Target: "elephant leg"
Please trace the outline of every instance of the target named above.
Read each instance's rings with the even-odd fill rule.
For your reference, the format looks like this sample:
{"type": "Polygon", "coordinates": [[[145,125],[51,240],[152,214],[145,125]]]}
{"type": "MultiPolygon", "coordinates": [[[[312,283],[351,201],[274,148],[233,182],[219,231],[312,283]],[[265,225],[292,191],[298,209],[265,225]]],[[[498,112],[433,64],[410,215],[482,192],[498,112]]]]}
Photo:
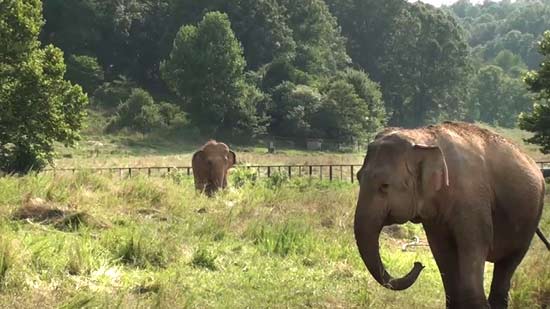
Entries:
{"type": "Polygon", "coordinates": [[[452,308],[452,300],[455,298],[457,277],[457,270],[458,266],[457,261],[457,252],[452,238],[448,230],[442,227],[433,227],[424,225],[430,247],[439,269],[445,291],[446,301],[446,308],[452,308]]]}
{"type": "Polygon", "coordinates": [[[483,284],[485,264],[489,249],[492,243],[492,226],[490,219],[486,220],[481,216],[476,217],[468,217],[464,220],[458,220],[453,227],[453,233],[456,244],[458,260],[458,272],[456,286],[456,299],[453,299],[453,308],[475,309],[482,308],[489,308],[489,304],[486,297],[483,284]]]}
{"type": "Polygon", "coordinates": [[[500,261],[495,263],[493,273],[493,278],[490,291],[489,302],[492,309],[502,309],[508,307],[508,295],[513,274],[525,255],[527,251],[526,249],[522,249],[500,261]]]}

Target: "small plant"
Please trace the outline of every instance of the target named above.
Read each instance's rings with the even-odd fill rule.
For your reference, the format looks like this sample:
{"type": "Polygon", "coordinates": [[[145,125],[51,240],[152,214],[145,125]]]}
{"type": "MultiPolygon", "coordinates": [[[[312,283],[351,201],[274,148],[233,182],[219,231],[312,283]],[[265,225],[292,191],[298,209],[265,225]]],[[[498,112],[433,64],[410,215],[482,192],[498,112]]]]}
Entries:
{"type": "Polygon", "coordinates": [[[193,176],[187,174],[186,172],[179,170],[176,167],[169,172],[162,176],[171,180],[175,183],[179,185],[180,185],[191,180],[193,176]]]}
{"type": "Polygon", "coordinates": [[[256,171],[246,167],[239,167],[231,172],[231,180],[234,186],[238,188],[243,187],[248,184],[255,184],[258,178],[256,171]]]}
{"type": "Polygon", "coordinates": [[[280,189],[284,184],[288,182],[289,179],[287,174],[282,172],[275,172],[267,179],[266,184],[269,189],[280,189]]]}
{"type": "Polygon", "coordinates": [[[146,229],[126,229],[118,233],[108,240],[110,249],[115,259],[127,265],[128,265],[140,268],[155,267],[165,267],[168,263],[167,248],[164,247],[162,242],[153,231],[146,229]]]}
{"type": "Polygon", "coordinates": [[[314,246],[310,243],[309,230],[304,224],[300,224],[297,222],[288,222],[284,224],[277,226],[262,225],[252,231],[252,237],[255,244],[261,248],[261,250],[267,253],[273,253],[284,257],[294,253],[306,253],[314,246]]]}
{"type": "Polygon", "coordinates": [[[191,262],[193,266],[199,268],[204,268],[213,271],[217,270],[217,267],[215,262],[216,258],[214,254],[207,250],[201,247],[195,251],[192,258],[192,262],[191,262]]]}

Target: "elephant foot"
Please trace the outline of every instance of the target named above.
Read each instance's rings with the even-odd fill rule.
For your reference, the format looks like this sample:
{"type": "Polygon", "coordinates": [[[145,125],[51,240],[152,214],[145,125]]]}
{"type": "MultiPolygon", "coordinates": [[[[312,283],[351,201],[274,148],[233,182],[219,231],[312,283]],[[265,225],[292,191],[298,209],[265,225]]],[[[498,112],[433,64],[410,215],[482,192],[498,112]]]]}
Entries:
{"type": "Polygon", "coordinates": [[[451,303],[449,307],[449,308],[454,309],[492,309],[486,299],[470,299],[468,300],[464,300],[456,302],[451,303]]]}
{"type": "Polygon", "coordinates": [[[490,308],[493,309],[507,309],[508,307],[508,298],[506,295],[505,297],[501,297],[497,298],[496,297],[492,298],[489,299],[490,308]]]}

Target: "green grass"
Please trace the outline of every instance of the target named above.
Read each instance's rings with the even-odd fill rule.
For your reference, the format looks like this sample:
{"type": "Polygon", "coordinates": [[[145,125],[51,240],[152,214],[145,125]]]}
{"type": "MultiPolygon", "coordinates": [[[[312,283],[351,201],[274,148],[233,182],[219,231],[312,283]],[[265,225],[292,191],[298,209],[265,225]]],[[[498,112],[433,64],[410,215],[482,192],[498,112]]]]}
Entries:
{"type": "MultiPolygon", "coordinates": [[[[195,193],[191,179],[183,176],[150,179],[138,177],[124,180],[85,173],[68,176],[35,175],[0,179],[0,307],[119,308],[177,308],[292,307],[341,308],[365,307],[372,308],[431,308],[444,306],[444,296],[437,267],[428,248],[419,247],[403,253],[400,246],[414,235],[424,236],[420,226],[409,224],[382,237],[382,257],[390,272],[395,276],[404,275],[417,260],[427,266],[417,282],[411,289],[401,292],[393,292],[380,287],[370,276],[359,257],[353,235],[353,216],[358,188],[354,184],[285,179],[253,181],[253,177],[242,171],[237,185],[211,199],[195,193]],[[11,220],[11,214],[18,208],[37,199],[50,206],[82,212],[104,224],[98,225],[85,222],[68,231],[52,225],[11,220]]],[[[536,238],[526,259],[515,275],[512,296],[512,308],[535,308],[549,302],[550,288],[550,268],[546,262],[548,254],[536,238]]],[[[550,227],[550,212],[546,211],[543,226],[547,232],[550,227]]],[[[488,288],[491,267],[488,263],[486,282],[488,288]]]]}
{"type": "MultiPolygon", "coordinates": [[[[190,139],[185,137],[169,138],[157,133],[146,135],[137,133],[125,132],[106,136],[101,129],[106,123],[106,116],[96,111],[90,111],[90,116],[87,121],[87,127],[83,132],[83,139],[73,148],[66,148],[61,145],[57,147],[58,155],[54,162],[57,167],[121,167],[130,166],[134,167],[145,166],[190,166],[192,154],[207,140],[190,139]]],[[[263,164],[361,164],[365,152],[348,153],[307,151],[281,148],[274,154],[267,154],[267,148],[260,145],[255,147],[241,147],[232,145],[232,149],[236,150],[238,163],[263,164]]],[[[550,158],[540,152],[538,146],[524,143],[524,139],[531,137],[531,133],[517,129],[495,128],[481,123],[481,126],[491,129],[507,137],[524,148],[534,159],[541,160],[550,158]]]]}

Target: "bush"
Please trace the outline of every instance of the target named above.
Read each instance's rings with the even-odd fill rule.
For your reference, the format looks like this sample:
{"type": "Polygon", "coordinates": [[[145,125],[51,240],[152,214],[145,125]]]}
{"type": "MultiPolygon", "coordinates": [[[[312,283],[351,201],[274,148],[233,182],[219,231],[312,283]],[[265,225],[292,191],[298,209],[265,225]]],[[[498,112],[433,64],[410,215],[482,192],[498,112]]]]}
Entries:
{"type": "Polygon", "coordinates": [[[188,123],[187,116],[177,105],[167,102],[161,102],[158,107],[160,115],[161,115],[163,124],[168,127],[175,126],[186,126],[188,123]]]}
{"type": "Polygon", "coordinates": [[[82,86],[85,92],[92,94],[100,86],[104,79],[104,74],[103,70],[99,64],[97,58],[83,55],[71,55],[67,60],[67,67],[66,78],[69,80],[82,86]]]}
{"type": "Polygon", "coordinates": [[[203,248],[199,248],[199,249],[195,251],[192,258],[192,262],[191,262],[193,266],[199,268],[204,268],[213,271],[217,270],[217,267],[215,262],[216,258],[214,254],[207,250],[203,248]]]}
{"type": "Polygon", "coordinates": [[[288,175],[286,173],[282,172],[274,172],[266,181],[266,186],[270,189],[278,189],[282,187],[283,185],[289,181],[288,175]]]}
{"type": "Polygon", "coordinates": [[[128,99],[132,91],[136,86],[135,82],[129,79],[124,76],[119,76],[118,78],[112,81],[103,83],[93,94],[93,99],[92,101],[94,105],[101,106],[107,108],[115,108],[128,99]]]}
{"type": "Polygon", "coordinates": [[[255,184],[257,180],[258,176],[255,170],[249,168],[243,167],[234,170],[231,174],[231,180],[234,187],[238,188],[243,187],[248,184],[255,184]]]}
{"type": "Polygon", "coordinates": [[[128,99],[118,107],[116,116],[112,120],[107,127],[107,131],[116,131],[124,128],[128,128],[142,133],[146,133],[162,125],[162,117],[160,113],[159,108],[155,103],[151,95],[143,89],[135,88],[128,99]]]}

